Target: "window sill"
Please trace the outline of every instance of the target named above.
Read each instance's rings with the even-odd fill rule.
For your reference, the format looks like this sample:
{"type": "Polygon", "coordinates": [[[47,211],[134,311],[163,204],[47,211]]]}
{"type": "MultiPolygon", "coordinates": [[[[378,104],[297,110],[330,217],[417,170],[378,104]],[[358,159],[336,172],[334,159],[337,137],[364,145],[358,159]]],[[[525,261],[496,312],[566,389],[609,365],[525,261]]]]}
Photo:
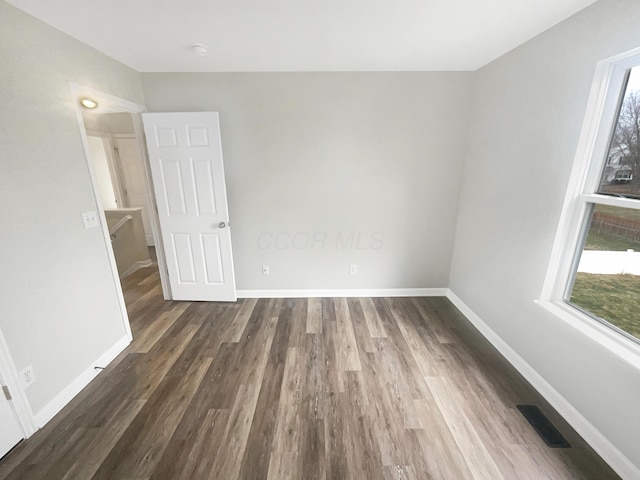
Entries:
{"type": "Polygon", "coordinates": [[[597,343],[615,356],[619,358],[633,367],[640,370],[640,345],[619,333],[562,301],[552,301],[544,299],[535,300],[536,304],[547,311],[570,325],[597,343]]]}

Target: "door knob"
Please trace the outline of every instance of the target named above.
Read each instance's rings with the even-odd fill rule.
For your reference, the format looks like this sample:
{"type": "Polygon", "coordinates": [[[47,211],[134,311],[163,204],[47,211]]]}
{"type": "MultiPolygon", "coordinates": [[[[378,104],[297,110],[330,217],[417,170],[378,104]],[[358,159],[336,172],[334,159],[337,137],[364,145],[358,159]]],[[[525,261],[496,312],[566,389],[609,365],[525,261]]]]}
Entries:
{"type": "Polygon", "coordinates": [[[221,229],[226,227],[226,223],[224,222],[219,222],[218,227],[218,228],[222,228],[221,229]]]}

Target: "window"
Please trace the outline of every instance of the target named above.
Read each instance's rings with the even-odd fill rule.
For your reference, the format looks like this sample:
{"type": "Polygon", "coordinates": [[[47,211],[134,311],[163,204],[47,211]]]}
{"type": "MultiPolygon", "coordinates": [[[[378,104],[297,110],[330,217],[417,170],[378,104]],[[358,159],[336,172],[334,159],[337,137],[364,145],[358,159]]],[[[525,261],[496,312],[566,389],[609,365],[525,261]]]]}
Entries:
{"type": "Polygon", "coordinates": [[[540,304],[634,364],[640,367],[640,49],[599,63],[590,99],[579,146],[541,299],[540,304]]]}
{"type": "Polygon", "coordinates": [[[588,314],[640,342],[640,67],[634,67],[628,72],[617,111],[616,120],[610,135],[609,146],[601,163],[601,174],[595,192],[585,191],[582,200],[586,205],[586,213],[580,250],[574,263],[565,297],[566,301],[588,314]],[[618,206],[607,204],[610,199],[621,199],[626,201],[618,206]]]}

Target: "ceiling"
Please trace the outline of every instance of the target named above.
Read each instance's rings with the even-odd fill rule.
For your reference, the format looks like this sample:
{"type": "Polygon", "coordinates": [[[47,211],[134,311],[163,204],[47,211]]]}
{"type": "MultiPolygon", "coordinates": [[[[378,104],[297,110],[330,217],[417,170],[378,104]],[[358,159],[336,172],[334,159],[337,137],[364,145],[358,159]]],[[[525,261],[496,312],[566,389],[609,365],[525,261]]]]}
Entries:
{"type": "Polygon", "coordinates": [[[594,0],[167,0],[6,0],[11,4],[140,72],[189,72],[334,71],[424,71],[475,70],[594,2],[594,0]],[[196,43],[209,45],[209,54],[199,58],[189,48],[196,43]]]}

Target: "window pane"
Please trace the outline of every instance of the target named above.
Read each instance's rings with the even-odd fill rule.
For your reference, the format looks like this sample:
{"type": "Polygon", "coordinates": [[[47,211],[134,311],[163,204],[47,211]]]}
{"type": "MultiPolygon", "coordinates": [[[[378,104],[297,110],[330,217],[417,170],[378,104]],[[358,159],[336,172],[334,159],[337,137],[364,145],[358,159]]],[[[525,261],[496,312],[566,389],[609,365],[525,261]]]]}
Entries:
{"type": "Polygon", "coordinates": [[[599,193],[627,196],[640,198],[640,67],[635,67],[631,71],[612,137],[600,184],[599,193]]]}
{"type": "Polygon", "coordinates": [[[599,205],[594,206],[590,226],[578,266],[574,283],[568,296],[568,301],[583,310],[615,326],[640,340],[640,210],[622,208],[599,205]]]}

